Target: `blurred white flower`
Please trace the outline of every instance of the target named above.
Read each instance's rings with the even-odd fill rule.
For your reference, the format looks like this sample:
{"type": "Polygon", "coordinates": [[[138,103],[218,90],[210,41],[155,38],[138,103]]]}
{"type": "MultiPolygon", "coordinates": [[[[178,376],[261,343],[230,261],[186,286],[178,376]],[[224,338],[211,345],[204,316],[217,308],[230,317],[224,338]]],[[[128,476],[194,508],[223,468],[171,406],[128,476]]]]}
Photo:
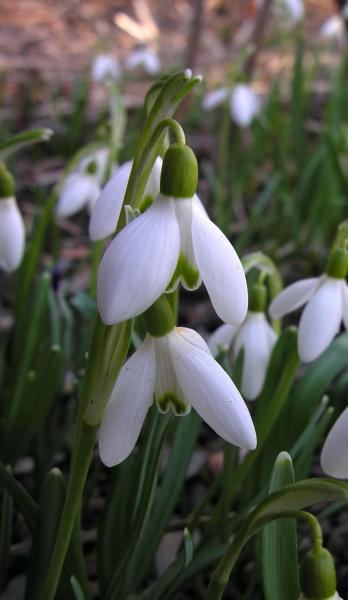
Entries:
{"type": "Polygon", "coordinates": [[[245,320],[239,327],[234,327],[230,325],[226,324],[221,325],[211,336],[209,342],[209,347],[213,355],[216,357],[221,350],[227,351],[231,348],[233,359],[236,359],[240,351],[243,349],[244,355],[241,388],[242,395],[249,400],[254,400],[259,396],[264,384],[266,373],[273,348],[276,341],[277,337],[275,332],[268,322],[265,315],[262,311],[257,312],[249,311],[245,320]]]}
{"type": "Polygon", "coordinates": [[[109,79],[119,80],[121,76],[121,70],[119,64],[117,60],[114,56],[104,53],[96,55],[92,64],[91,71],[91,76],[94,81],[99,82],[104,82],[109,79]]]}
{"type": "Polygon", "coordinates": [[[336,421],[328,434],[321,453],[321,465],[324,472],[333,477],[344,479],[348,479],[348,406],[341,414],[336,421]]]}
{"type": "Polygon", "coordinates": [[[204,98],[202,104],[202,108],[205,110],[212,110],[224,102],[229,99],[231,115],[234,122],[238,125],[243,128],[250,126],[255,117],[260,113],[262,106],[260,98],[253,90],[250,85],[240,83],[235,86],[232,91],[225,88],[219,88],[207,94],[204,98]]]}
{"type": "Polygon", "coordinates": [[[121,370],[102,421],[99,436],[99,448],[102,461],[108,466],[113,466],[121,462],[130,454],[136,443],[148,409],[154,398],[160,411],[166,414],[170,409],[177,415],[186,415],[192,406],[216,433],[228,442],[249,449],[254,449],[256,445],[256,435],[253,423],[248,410],[239,392],[228,375],[212,357],[207,346],[203,340],[195,331],[185,328],[174,328],[169,334],[159,337],[153,337],[148,333],[140,348],[128,359],[121,370]]]}
{"type": "Polygon", "coordinates": [[[293,24],[297,23],[303,19],[305,13],[305,9],[303,0],[278,0],[278,2],[284,9],[287,15],[293,24]]]}
{"type": "Polygon", "coordinates": [[[329,40],[334,40],[338,42],[336,43],[342,44],[347,40],[347,34],[344,20],[341,15],[336,14],[328,18],[321,26],[319,30],[319,34],[322,39],[329,40]]]}
{"type": "Polygon", "coordinates": [[[25,244],[25,229],[23,219],[14,196],[0,199],[0,267],[7,272],[13,272],[19,265],[23,256],[25,244]]]}
{"type": "Polygon", "coordinates": [[[159,57],[154,51],[149,49],[143,48],[133,50],[126,58],[125,61],[125,68],[131,70],[142,68],[148,75],[155,75],[159,73],[161,69],[161,65],[159,57]]]}
{"type": "MultiPolygon", "coordinates": [[[[97,303],[103,321],[107,324],[122,322],[140,314],[149,308],[163,292],[174,289],[180,280],[187,289],[193,290],[198,288],[203,280],[213,305],[220,318],[226,322],[238,325],[244,320],[247,310],[248,297],[246,281],[242,265],[234,249],[228,240],[209,218],[197,197],[175,199],[160,193],[152,205],[140,216],[125,226],[108,247],[99,266],[97,282],[97,303]]],[[[120,208],[114,209],[116,198],[114,198],[113,209],[119,216],[120,208]]],[[[116,225],[117,218],[112,220],[113,229],[116,225]]]]}
{"type": "MultiPolygon", "coordinates": [[[[90,238],[94,241],[103,239],[112,234],[116,229],[120,213],[122,208],[126,190],[131,172],[133,161],[128,161],[116,169],[114,174],[104,187],[92,213],[89,226],[89,232],[90,238]]],[[[144,198],[149,196],[154,200],[158,194],[160,189],[160,179],[162,163],[162,159],[158,157],[155,162],[148,179],[144,193],[144,198]]]]}
{"type": "Polygon", "coordinates": [[[301,360],[306,363],[314,360],[328,347],[340,328],[342,318],[347,329],[348,327],[348,288],[346,282],[343,278],[336,278],[325,274],[320,277],[304,279],[292,284],[284,290],[274,299],[269,308],[269,313],[273,319],[277,319],[307,304],[299,322],[298,339],[298,350],[301,360]]]}

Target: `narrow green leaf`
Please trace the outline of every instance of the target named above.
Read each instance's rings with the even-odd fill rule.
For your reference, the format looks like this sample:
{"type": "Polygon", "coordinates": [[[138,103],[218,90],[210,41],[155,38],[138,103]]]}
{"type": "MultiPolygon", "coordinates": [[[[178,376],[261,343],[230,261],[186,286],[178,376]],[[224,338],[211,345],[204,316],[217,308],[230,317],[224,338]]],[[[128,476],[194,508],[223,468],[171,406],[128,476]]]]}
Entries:
{"type": "Polygon", "coordinates": [[[0,144],[0,158],[2,159],[6,158],[15,152],[24,147],[37,143],[49,140],[53,135],[53,131],[49,129],[45,128],[40,128],[23,132],[19,134],[15,135],[1,143],[0,144]]]}
{"type": "MultiPolygon", "coordinates": [[[[297,600],[300,593],[298,567],[297,544],[297,531],[295,519],[282,519],[265,526],[261,535],[261,560],[265,600],[297,600]]],[[[270,494],[286,485],[294,483],[294,472],[291,458],[286,452],[282,452],[276,459],[270,485],[270,494]]]]}
{"type": "Polygon", "coordinates": [[[169,566],[157,581],[155,585],[151,588],[151,593],[146,596],[150,600],[161,600],[172,597],[172,589],[176,584],[178,578],[184,570],[189,565],[192,560],[193,554],[193,544],[191,536],[188,530],[185,528],[184,535],[184,547],[179,555],[169,566]]]}
{"type": "Polygon", "coordinates": [[[34,501],[25,489],[6,468],[1,462],[0,465],[0,486],[8,491],[16,503],[30,531],[33,532],[35,527],[38,516],[38,507],[34,501]]]}

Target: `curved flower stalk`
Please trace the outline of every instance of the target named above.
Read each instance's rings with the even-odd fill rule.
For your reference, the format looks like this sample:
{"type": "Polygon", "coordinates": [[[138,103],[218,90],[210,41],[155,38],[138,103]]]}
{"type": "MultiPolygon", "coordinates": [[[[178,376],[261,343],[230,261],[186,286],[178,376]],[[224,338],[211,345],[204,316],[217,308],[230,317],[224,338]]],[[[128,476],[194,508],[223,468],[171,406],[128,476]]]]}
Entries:
{"type": "Polygon", "coordinates": [[[333,477],[344,479],[348,479],[348,406],[341,414],[336,421],[328,434],[321,452],[321,465],[324,472],[333,477]]]}
{"type": "Polygon", "coordinates": [[[146,48],[137,48],[128,55],[125,60],[125,68],[129,70],[133,70],[141,68],[149,75],[153,76],[158,74],[161,70],[161,66],[160,59],[157,53],[150,49],[146,48]]]}
{"type": "Polygon", "coordinates": [[[19,210],[16,199],[14,195],[14,181],[11,175],[7,170],[4,164],[0,162],[0,267],[7,272],[13,272],[19,265],[23,256],[25,244],[25,228],[22,216],[19,210]]]}
{"type": "MultiPolygon", "coordinates": [[[[134,161],[127,161],[119,167],[111,178],[104,187],[98,199],[92,212],[89,227],[89,232],[90,238],[94,241],[103,239],[115,232],[121,211],[132,167],[134,161]]],[[[155,162],[148,179],[144,193],[144,199],[151,199],[151,202],[158,195],[160,188],[160,180],[162,165],[162,160],[159,156],[155,162]]]]}
{"type": "Polygon", "coordinates": [[[348,267],[348,256],[345,250],[337,249],[330,255],[325,275],[318,277],[300,280],[286,288],[274,299],[269,308],[269,313],[273,319],[277,319],[306,305],[299,323],[298,350],[301,360],[306,363],[314,360],[328,347],[340,328],[342,319],[347,330],[348,328],[348,288],[345,279],[348,267]]]}
{"type": "Polygon", "coordinates": [[[58,217],[70,217],[86,207],[89,213],[91,213],[101,193],[101,188],[109,157],[109,150],[106,148],[101,148],[82,158],[74,170],[68,174],[63,183],[59,193],[55,212],[58,217]]]}
{"type": "Polygon", "coordinates": [[[97,283],[97,303],[103,321],[107,324],[115,324],[139,315],[149,308],[162,293],[174,289],[180,280],[188,290],[196,290],[203,280],[215,310],[222,320],[236,326],[244,320],[247,310],[247,287],[243,268],[237,255],[229,241],[208,217],[195,193],[198,175],[197,163],[193,153],[188,147],[173,144],[165,155],[161,176],[161,191],[152,205],[140,216],[128,224],[115,238],[105,252],[99,267],[97,283]],[[187,186],[185,181],[186,175],[193,180],[187,186]]]}
{"type": "Polygon", "coordinates": [[[192,406],[216,433],[230,443],[249,449],[256,448],[256,433],[248,410],[240,394],[232,381],[226,373],[212,357],[208,347],[203,340],[195,331],[185,328],[173,328],[169,333],[155,337],[148,333],[142,345],[124,365],[111,395],[110,401],[102,421],[99,436],[99,444],[101,459],[109,467],[121,462],[130,454],[136,443],[148,409],[154,398],[160,412],[165,413],[171,410],[177,415],[186,415],[192,406]]]}
{"type": "Polygon", "coordinates": [[[236,327],[226,324],[221,325],[212,335],[209,342],[209,347],[214,357],[222,350],[231,350],[233,359],[235,360],[242,349],[244,353],[241,387],[242,395],[249,400],[255,400],[259,395],[263,387],[268,366],[273,348],[277,338],[275,331],[268,322],[264,312],[265,288],[258,285],[253,288],[246,318],[240,326],[236,327]]]}
{"type": "Polygon", "coordinates": [[[121,69],[118,60],[112,55],[105,53],[99,53],[94,59],[91,68],[91,75],[92,79],[96,82],[105,82],[108,80],[119,80],[121,77],[121,69]]]}
{"type": "Polygon", "coordinates": [[[250,85],[244,83],[240,83],[235,85],[232,91],[227,88],[219,88],[207,94],[203,100],[202,107],[205,110],[212,110],[226,101],[228,101],[232,120],[239,126],[242,128],[246,128],[250,126],[253,120],[257,117],[261,110],[262,106],[260,98],[254,91],[250,85]]]}

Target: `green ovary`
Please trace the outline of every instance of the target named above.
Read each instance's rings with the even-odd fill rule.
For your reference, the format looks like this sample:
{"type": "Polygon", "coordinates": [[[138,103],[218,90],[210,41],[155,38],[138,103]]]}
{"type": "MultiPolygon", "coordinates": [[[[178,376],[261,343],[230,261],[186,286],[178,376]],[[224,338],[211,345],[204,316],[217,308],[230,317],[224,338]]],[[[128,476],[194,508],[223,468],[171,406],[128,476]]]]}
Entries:
{"type": "Polygon", "coordinates": [[[159,398],[156,398],[157,407],[160,412],[166,414],[171,409],[176,416],[180,416],[187,415],[190,411],[191,407],[182,399],[177,397],[173,392],[167,392],[159,398]]]}

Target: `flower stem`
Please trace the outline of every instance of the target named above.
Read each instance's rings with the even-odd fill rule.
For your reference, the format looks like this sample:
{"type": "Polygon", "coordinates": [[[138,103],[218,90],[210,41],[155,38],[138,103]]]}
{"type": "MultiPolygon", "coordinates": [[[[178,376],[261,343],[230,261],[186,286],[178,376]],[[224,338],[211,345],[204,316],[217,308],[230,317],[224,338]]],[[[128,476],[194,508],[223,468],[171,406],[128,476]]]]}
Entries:
{"type": "Polygon", "coordinates": [[[88,471],[96,437],[97,427],[92,427],[83,423],[77,432],[75,449],[73,454],[71,470],[66,498],[57,537],[44,586],[40,598],[43,600],[54,600],[63,565],[69,545],[76,516],[77,516],[81,502],[82,494],[88,471]]]}
{"type": "Polygon", "coordinates": [[[176,138],[177,145],[186,145],[186,140],[184,131],[179,123],[175,119],[169,118],[164,118],[158,125],[155,130],[153,134],[153,139],[157,139],[165,128],[171,128],[173,131],[176,138]]]}

